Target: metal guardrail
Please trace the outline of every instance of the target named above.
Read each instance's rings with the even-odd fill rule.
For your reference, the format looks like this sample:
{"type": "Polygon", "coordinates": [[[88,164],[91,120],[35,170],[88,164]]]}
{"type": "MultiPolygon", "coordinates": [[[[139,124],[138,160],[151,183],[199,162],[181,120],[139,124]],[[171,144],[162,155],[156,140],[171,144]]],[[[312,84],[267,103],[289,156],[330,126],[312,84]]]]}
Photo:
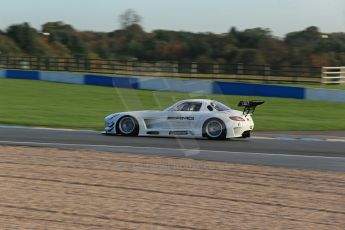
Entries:
{"type": "Polygon", "coordinates": [[[322,83],[325,84],[345,84],[345,67],[322,67],[322,83]]]}
{"type": "Polygon", "coordinates": [[[236,64],[189,63],[162,61],[106,60],[96,59],[78,58],[42,57],[30,57],[0,56],[0,68],[7,69],[18,69],[33,70],[52,71],[81,72],[107,74],[119,74],[124,75],[147,76],[163,77],[194,78],[220,80],[255,81],[268,82],[299,83],[320,83],[321,79],[320,75],[321,71],[321,67],[291,66],[248,65],[240,63],[236,64]]]}

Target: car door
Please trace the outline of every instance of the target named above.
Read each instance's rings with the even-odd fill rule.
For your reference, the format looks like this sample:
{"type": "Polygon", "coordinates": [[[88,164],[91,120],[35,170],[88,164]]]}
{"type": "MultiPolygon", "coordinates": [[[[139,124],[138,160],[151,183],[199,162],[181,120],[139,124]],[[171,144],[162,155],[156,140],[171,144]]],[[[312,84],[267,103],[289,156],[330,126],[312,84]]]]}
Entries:
{"type": "Polygon", "coordinates": [[[168,123],[171,130],[188,130],[193,129],[198,119],[197,116],[199,112],[202,105],[202,103],[200,102],[184,102],[176,107],[173,111],[169,111],[167,118],[167,123],[168,123]]]}
{"type": "Polygon", "coordinates": [[[166,111],[146,111],[141,114],[141,115],[145,123],[147,129],[150,130],[168,129],[169,128],[167,122],[168,112],[166,111]]]}

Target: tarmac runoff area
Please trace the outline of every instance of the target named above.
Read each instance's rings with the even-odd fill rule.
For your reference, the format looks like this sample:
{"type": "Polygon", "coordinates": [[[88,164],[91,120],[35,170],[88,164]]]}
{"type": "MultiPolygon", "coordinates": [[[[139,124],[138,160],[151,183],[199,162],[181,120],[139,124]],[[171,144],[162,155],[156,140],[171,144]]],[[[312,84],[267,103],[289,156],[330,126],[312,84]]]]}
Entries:
{"type": "Polygon", "coordinates": [[[100,132],[88,130],[73,130],[41,128],[13,127],[6,127],[0,127],[0,145],[43,147],[96,150],[99,151],[106,151],[116,153],[127,153],[164,156],[223,162],[249,164],[315,170],[345,172],[345,131],[313,132],[255,132],[252,138],[248,139],[232,139],[229,141],[216,141],[192,139],[137,137],[106,136],[100,135],[100,132]]]}
{"type": "Polygon", "coordinates": [[[13,146],[0,145],[0,223],[1,229],[148,229],[299,229],[345,229],[345,176],[343,172],[320,171],[239,164],[147,155],[104,152],[86,149],[71,149],[13,146]]]}

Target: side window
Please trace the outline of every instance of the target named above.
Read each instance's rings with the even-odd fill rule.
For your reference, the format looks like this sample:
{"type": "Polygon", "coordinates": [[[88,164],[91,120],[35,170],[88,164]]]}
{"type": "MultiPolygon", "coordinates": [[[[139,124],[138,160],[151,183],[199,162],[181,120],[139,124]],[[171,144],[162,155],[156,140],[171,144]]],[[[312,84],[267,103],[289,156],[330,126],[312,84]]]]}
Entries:
{"type": "Polygon", "coordinates": [[[195,102],[187,102],[183,103],[177,106],[175,111],[200,111],[202,104],[203,103],[195,102]]]}
{"type": "Polygon", "coordinates": [[[187,106],[188,106],[188,103],[184,102],[186,103],[183,103],[177,106],[174,111],[184,111],[186,110],[182,110],[187,106]]]}
{"type": "Polygon", "coordinates": [[[203,103],[190,103],[190,106],[188,111],[200,111],[202,104],[203,103]]]}

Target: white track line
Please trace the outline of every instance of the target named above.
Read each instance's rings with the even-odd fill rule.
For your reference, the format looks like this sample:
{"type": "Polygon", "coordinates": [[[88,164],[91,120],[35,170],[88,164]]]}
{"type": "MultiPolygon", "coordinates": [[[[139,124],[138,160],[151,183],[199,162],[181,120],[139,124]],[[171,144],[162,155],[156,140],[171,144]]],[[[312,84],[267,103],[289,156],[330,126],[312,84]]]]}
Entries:
{"type": "Polygon", "coordinates": [[[12,145],[18,145],[37,146],[60,147],[81,147],[85,148],[90,147],[99,147],[115,149],[124,149],[124,148],[128,149],[137,150],[141,149],[150,150],[155,149],[153,150],[168,151],[177,151],[188,152],[192,151],[196,154],[205,152],[212,153],[219,153],[236,154],[240,154],[255,155],[268,157],[268,156],[272,157],[272,156],[301,158],[305,158],[328,159],[334,159],[345,160],[345,157],[335,157],[319,156],[305,155],[283,154],[267,153],[245,152],[222,151],[212,150],[189,149],[185,149],[163,148],[156,147],[134,146],[119,146],[103,145],[81,144],[60,143],[40,142],[29,142],[7,141],[0,141],[0,144],[7,145],[5,144],[12,145]]]}
{"type": "Polygon", "coordinates": [[[339,139],[331,138],[333,139],[327,138],[319,138],[301,137],[282,137],[284,136],[276,137],[266,137],[254,136],[250,138],[252,139],[265,140],[269,140],[286,141],[318,141],[335,142],[345,142],[345,139],[339,139]]]}
{"type": "Polygon", "coordinates": [[[75,129],[63,128],[57,128],[41,127],[37,127],[19,126],[0,126],[0,128],[18,129],[26,129],[43,130],[61,131],[78,132],[87,132],[100,133],[100,131],[92,130],[75,129]]]}

